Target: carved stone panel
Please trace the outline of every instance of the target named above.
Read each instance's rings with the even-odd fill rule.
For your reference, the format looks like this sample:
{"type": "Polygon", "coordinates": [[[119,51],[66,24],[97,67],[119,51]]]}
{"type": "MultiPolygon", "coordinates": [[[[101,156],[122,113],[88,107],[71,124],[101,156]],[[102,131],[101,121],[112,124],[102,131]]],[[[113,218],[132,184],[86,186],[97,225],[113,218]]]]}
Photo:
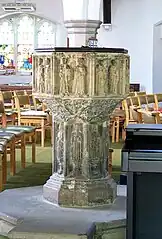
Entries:
{"type": "Polygon", "coordinates": [[[42,94],[46,93],[47,94],[51,94],[55,93],[53,91],[53,59],[52,55],[47,56],[41,55],[39,56],[37,56],[33,57],[33,92],[39,92],[42,94]]]}
{"type": "Polygon", "coordinates": [[[54,150],[54,172],[60,174],[64,174],[64,176],[72,178],[99,178],[107,176],[108,147],[109,146],[108,137],[108,133],[107,128],[104,123],[99,125],[93,124],[89,124],[80,122],[79,123],[77,119],[73,124],[69,123],[63,124],[65,123],[55,123],[54,138],[55,143],[54,150]]]}
{"type": "Polygon", "coordinates": [[[124,95],[128,93],[129,75],[129,57],[127,54],[107,53],[81,52],[73,52],[75,53],[67,52],[54,52],[49,55],[40,55],[35,54],[33,57],[33,87],[35,93],[41,93],[48,96],[50,95],[64,97],[89,97],[97,96],[101,97],[124,95]]]}
{"type": "Polygon", "coordinates": [[[72,122],[78,119],[82,122],[87,123],[94,123],[99,124],[104,122],[108,120],[111,114],[117,105],[121,102],[122,98],[118,97],[103,98],[96,97],[90,98],[64,98],[57,97],[53,98],[44,100],[52,114],[56,122],[67,122],[71,121],[72,122]]]}

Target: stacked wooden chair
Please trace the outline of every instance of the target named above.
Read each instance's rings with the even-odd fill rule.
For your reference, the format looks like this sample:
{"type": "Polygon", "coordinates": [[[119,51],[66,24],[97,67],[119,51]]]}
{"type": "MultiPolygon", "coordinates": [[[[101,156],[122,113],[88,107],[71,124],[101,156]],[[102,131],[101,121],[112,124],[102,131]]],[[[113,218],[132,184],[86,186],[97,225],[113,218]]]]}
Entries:
{"type": "Polygon", "coordinates": [[[21,164],[22,168],[25,168],[25,163],[26,159],[25,150],[26,140],[29,135],[32,139],[32,163],[35,163],[36,143],[35,137],[35,133],[36,129],[34,127],[28,126],[21,126],[13,125],[7,126],[7,119],[4,107],[4,105],[3,101],[0,101],[0,114],[2,115],[3,123],[1,128],[0,129],[0,150],[1,158],[0,177],[1,177],[0,184],[0,190],[2,190],[3,186],[6,182],[7,178],[7,153],[11,154],[10,155],[10,165],[11,175],[15,175],[16,171],[15,148],[20,148],[21,150],[21,164]]]}

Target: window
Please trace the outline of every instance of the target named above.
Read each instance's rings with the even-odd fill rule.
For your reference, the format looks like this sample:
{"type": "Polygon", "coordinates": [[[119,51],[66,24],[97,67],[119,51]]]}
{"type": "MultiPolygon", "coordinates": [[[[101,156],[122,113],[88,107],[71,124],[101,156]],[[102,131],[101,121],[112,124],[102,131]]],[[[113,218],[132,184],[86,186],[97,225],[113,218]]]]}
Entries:
{"type": "Polygon", "coordinates": [[[51,23],[47,22],[42,22],[44,23],[41,23],[39,28],[38,29],[38,48],[49,48],[54,47],[54,40],[55,36],[54,31],[54,27],[51,23]]]}
{"type": "Polygon", "coordinates": [[[0,74],[6,74],[15,73],[15,69],[14,52],[14,37],[13,24],[12,19],[8,20],[2,20],[0,23],[0,61],[0,74]]]}
{"type": "Polygon", "coordinates": [[[27,72],[31,73],[32,69],[32,61],[31,59],[34,46],[34,20],[32,17],[28,16],[24,16],[20,18],[19,19],[17,27],[18,31],[17,40],[17,67],[19,72],[23,73],[27,72]]]}
{"type": "Polygon", "coordinates": [[[40,19],[39,17],[29,15],[20,14],[5,18],[0,20],[0,37],[1,35],[0,42],[0,74],[16,74],[17,72],[23,75],[31,74],[32,68],[32,55],[34,48],[49,48],[55,46],[55,38],[56,34],[55,29],[55,24],[44,19],[40,19]]]}

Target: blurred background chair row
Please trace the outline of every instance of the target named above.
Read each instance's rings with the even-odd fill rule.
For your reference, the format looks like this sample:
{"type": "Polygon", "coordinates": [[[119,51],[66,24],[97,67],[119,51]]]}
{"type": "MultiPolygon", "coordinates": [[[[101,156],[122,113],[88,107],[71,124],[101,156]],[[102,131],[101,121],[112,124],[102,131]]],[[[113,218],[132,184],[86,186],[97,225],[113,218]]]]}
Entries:
{"type": "Polygon", "coordinates": [[[127,98],[122,101],[120,105],[116,108],[111,117],[110,124],[110,133],[113,144],[115,142],[119,142],[120,140],[121,139],[125,140],[125,129],[129,123],[130,124],[147,123],[158,124],[162,123],[162,94],[146,94],[146,92],[131,92],[127,98]]]}

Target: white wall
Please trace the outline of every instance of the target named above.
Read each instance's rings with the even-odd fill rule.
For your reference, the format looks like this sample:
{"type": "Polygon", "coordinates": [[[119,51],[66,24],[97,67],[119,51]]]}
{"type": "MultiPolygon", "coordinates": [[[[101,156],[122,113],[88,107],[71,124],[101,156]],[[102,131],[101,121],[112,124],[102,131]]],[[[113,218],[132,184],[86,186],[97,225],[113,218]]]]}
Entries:
{"type": "Polygon", "coordinates": [[[162,92],[162,22],[160,22],[160,23],[154,26],[153,43],[153,92],[157,93],[162,92]]]}
{"type": "Polygon", "coordinates": [[[112,31],[107,31],[102,27],[100,28],[98,36],[100,46],[115,47],[122,47],[128,49],[131,57],[131,83],[140,83],[144,89],[148,92],[152,92],[153,88],[153,25],[162,19],[162,0],[112,0],[112,31]]]}

